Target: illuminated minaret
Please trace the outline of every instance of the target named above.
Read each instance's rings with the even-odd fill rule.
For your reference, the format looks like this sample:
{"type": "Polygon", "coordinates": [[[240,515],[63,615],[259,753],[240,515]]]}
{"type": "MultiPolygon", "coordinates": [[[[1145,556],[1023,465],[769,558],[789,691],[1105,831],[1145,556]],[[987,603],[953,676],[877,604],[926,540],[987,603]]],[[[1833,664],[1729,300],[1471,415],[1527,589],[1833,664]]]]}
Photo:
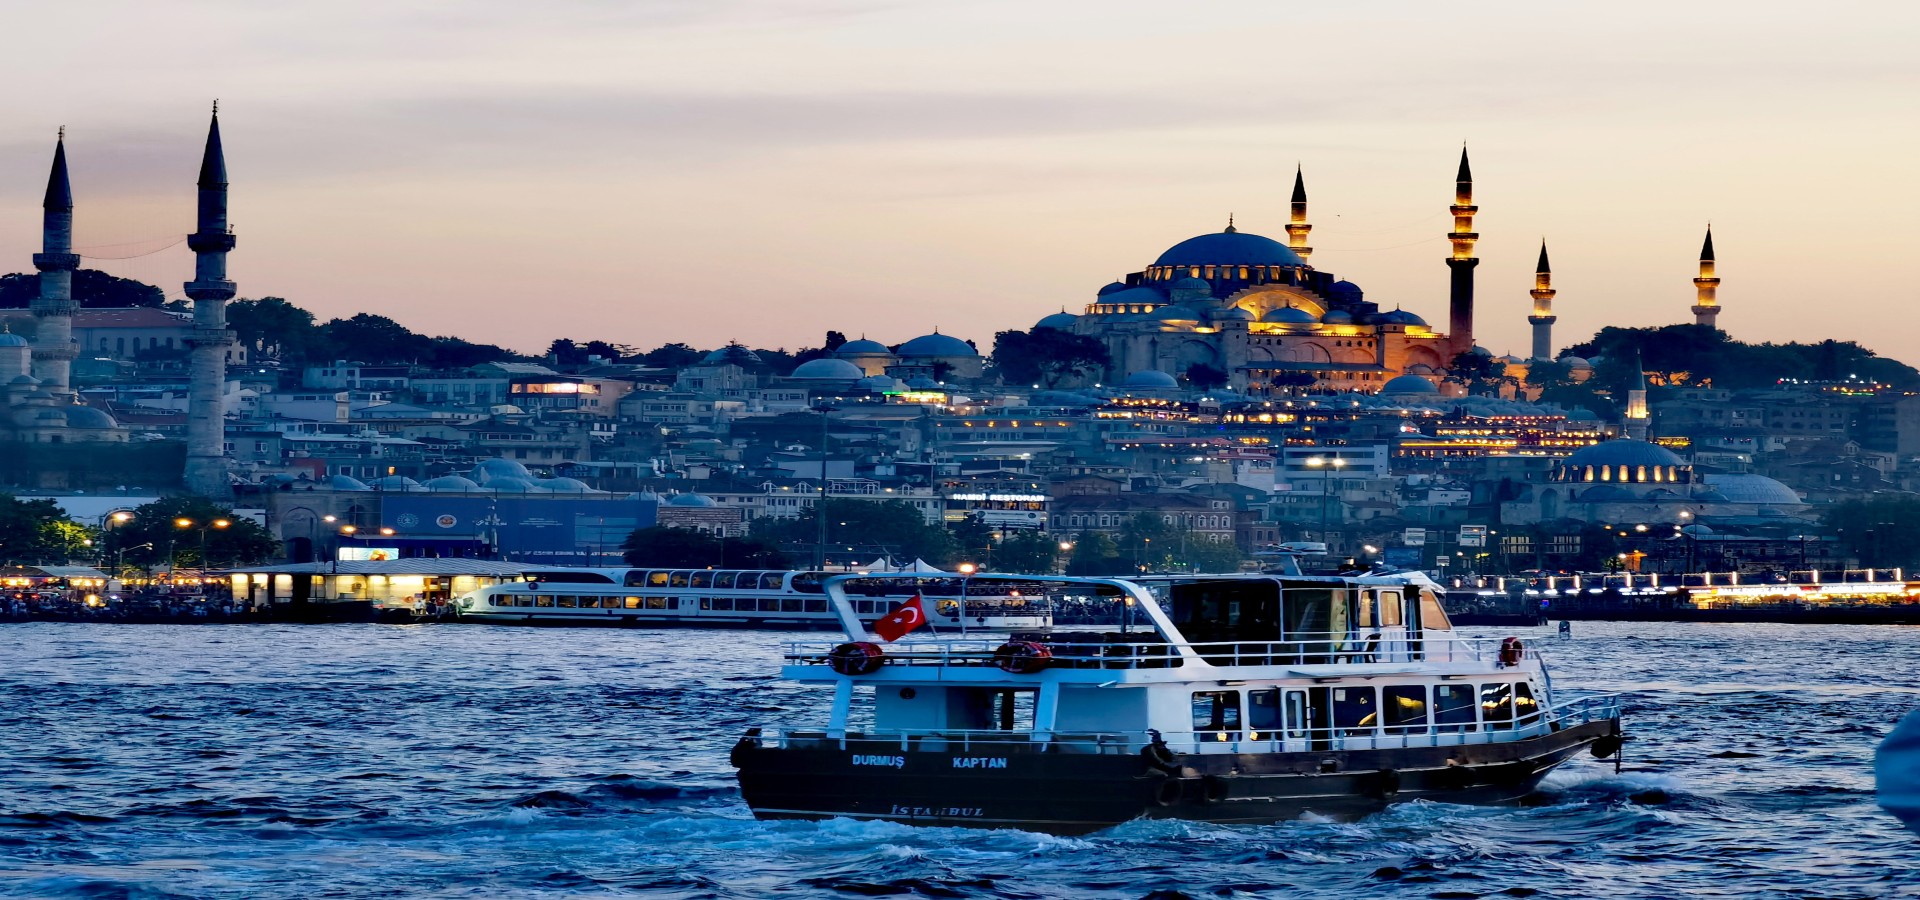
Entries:
{"type": "Polygon", "coordinates": [[[1633,386],[1628,392],[1626,407],[1623,418],[1626,437],[1635,440],[1646,440],[1649,431],[1650,414],[1647,402],[1647,381],[1640,358],[1636,355],[1636,368],[1633,386]]]}
{"type": "Polygon", "coordinates": [[[1536,269],[1535,287],[1529,292],[1533,302],[1533,310],[1528,319],[1532,326],[1533,347],[1532,360],[1549,360],[1553,359],[1552,350],[1551,330],[1556,318],[1552,313],[1552,300],[1556,292],[1551,286],[1551,274],[1546,245],[1543,239],[1536,269]]]}
{"type": "Polygon", "coordinates": [[[1312,227],[1307,221],[1307,199],[1301,168],[1297,165],[1296,178],[1291,197],[1291,211],[1290,222],[1286,227],[1289,248],[1295,252],[1304,263],[1310,256],[1313,250],[1306,242],[1312,227]]]}
{"type": "Polygon", "coordinates": [[[72,252],[73,201],[64,146],[64,129],[60,130],[43,204],[43,251],[33,255],[32,261],[39,273],[39,295],[31,304],[32,315],[38,320],[31,354],[34,376],[42,382],[42,387],[61,402],[71,402],[70,378],[71,364],[78,354],[71,341],[71,320],[79,306],[71,294],[73,272],[79,265],[80,257],[72,252]]]}
{"type": "Polygon", "coordinates": [[[1717,328],[1716,320],[1719,309],[1716,293],[1720,281],[1715,272],[1715,255],[1712,240],[1711,228],[1709,224],[1700,257],[1698,277],[1692,279],[1697,292],[1696,304],[1691,308],[1696,317],[1696,324],[1717,328]]]}
{"type": "Polygon", "coordinates": [[[1450,286],[1450,337],[1454,354],[1466,352],[1474,347],[1473,318],[1474,269],[1479,261],[1474,255],[1474,246],[1478,236],[1473,230],[1473,218],[1478,209],[1472,202],[1472,180],[1467,152],[1463,145],[1456,181],[1455,200],[1450,210],[1455,224],[1449,236],[1453,251],[1447,262],[1451,273],[1450,286]]]}
{"type": "Polygon", "coordinates": [[[236,244],[228,224],[227,181],[216,103],[198,178],[197,230],[188,237],[188,245],[196,256],[195,278],[183,287],[193,302],[194,325],[186,342],[191,349],[187,459],[185,475],[187,489],[218,500],[232,495],[224,451],[224,391],[227,355],[233,338],[225,323],[224,306],[235,294],[235,285],[226,276],[226,255],[236,244]]]}

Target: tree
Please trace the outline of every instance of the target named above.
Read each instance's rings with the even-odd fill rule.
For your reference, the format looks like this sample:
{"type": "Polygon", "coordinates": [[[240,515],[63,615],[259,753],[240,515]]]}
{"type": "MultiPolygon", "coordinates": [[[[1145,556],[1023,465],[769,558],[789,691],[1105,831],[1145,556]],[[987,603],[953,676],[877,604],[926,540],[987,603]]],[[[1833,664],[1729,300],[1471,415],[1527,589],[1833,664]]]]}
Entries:
{"type": "Polygon", "coordinates": [[[648,367],[677,369],[692,365],[700,361],[706,355],[686,344],[675,342],[665,344],[641,355],[641,361],[648,367]]]}
{"type": "Polygon", "coordinates": [[[232,509],[196,495],[164,498],[135,509],[126,521],[105,532],[101,556],[123,557],[128,564],[147,566],[172,562],[176,565],[221,567],[262,562],[277,551],[279,544],[267,529],[249,519],[236,516],[232,509]]]}
{"type": "Polygon", "coordinates": [[[1229,375],[1225,371],[1206,363],[1195,363],[1188,368],[1185,375],[1190,385],[1198,390],[1207,390],[1220,387],[1228,383],[1229,375]]]}
{"type": "Polygon", "coordinates": [[[294,358],[304,360],[315,339],[315,318],[313,314],[279,297],[265,297],[257,300],[241,299],[227,304],[226,311],[228,324],[235,331],[237,341],[252,351],[283,359],[294,358]]]}
{"type": "Polygon", "coordinates": [[[1110,364],[1111,358],[1104,344],[1097,339],[1052,328],[1038,327],[1028,332],[1013,330],[998,332],[995,336],[993,362],[1005,380],[1016,383],[1039,384],[1052,388],[1070,376],[1086,377],[1099,372],[1110,364]]]}
{"type": "Polygon", "coordinates": [[[68,519],[53,500],[22,501],[11,495],[0,493],[0,563],[41,563],[64,562],[76,556],[86,556],[90,552],[85,543],[91,536],[87,530],[68,519]]]}
{"type": "Polygon", "coordinates": [[[1059,542],[1055,537],[1041,531],[1022,530],[1005,533],[1002,540],[995,544],[992,558],[994,571],[1027,574],[1049,574],[1054,572],[1060,552],[1059,542]]]}
{"type": "Polygon", "coordinates": [[[1504,363],[1489,356],[1467,351],[1456,355],[1450,363],[1448,371],[1454,376],[1470,380],[1496,378],[1504,372],[1504,363]]]}
{"type": "Polygon", "coordinates": [[[585,363],[587,354],[585,350],[577,346],[573,340],[563,338],[552,341],[547,351],[547,355],[553,358],[558,365],[579,365],[585,363]]]}
{"type": "Polygon", "coordinates": [[[984,569],[990,566],[997,571],[1007,571],[998,559],[990,559],[994,549],[993,530],[976,515],[969,515],[947,526],[947,530],[954,544],[958,562],[970,562],[984,569]]]}
{"type": "Polygon", "coordinates": [[[1094,577],[1123,574],[1137,571],[1131,561],[1121,556],[1118,546],[1111,536],[1104,533],[1089,530],[1081,532],[1072,542],[1073,546],[1066,570],[1067,575],[1094,577]]]}
{"type": "Polygon", "coordinates": [[[1165,522],[1160,515],[1142,512],[1136,515],[1123,530],[1119,542],[1121,553],[1150,571],[1235,572],[1245,557],[1232,541],[1216,541],[1211,535],[1195,532],[1182,526],[1165,522]]]}
{"type": "MultiPolygon", "coordinates": [[[[167,302],[163,289],[136,280],[120,278],[95,269],[78,269],[73,272],[71,286],[72,297],[83,308],[161,307],[167,302]]],[[[28,308],[40,292],[38,273],[15,273],[0,276],[0,308],[11,309],[28,308]]]]}
{"type": "Polygon", "coordinates": [[[431,351],[431,339],[414,333],[391,318],[367,313],[359,313],[347,319],[333,319],[320,326],[326,342],[338,358],[350,357],[355,361],[372,364],[411,363],[429,356],[431,351]]]}
{"type": "MultiPolygon", "coordinates": [[[[928,523],[918,508],[902,500],[873,501],[829,498],[824,502],[829,552],[843,558],[850,553],[861,556],[887,556],[903,562],[921,558],[942,566],[956,560],[957,543],[943,526],[928,523]]],[[[796,558],[810,559],[818,539],[818,511],[810,508],[799,517],[788,519],[763,518],[757,521],[753,536],[778,544],[796,558]]]]}
{"type": "Polygon", "coordinates": [[[1920,561],[1920,498],[1895,496],[1841,502],[1830,508],[1824,516],[1824,523],[1838,538],[1845,551],[1869,568],[1896,567],[1910,568],[1920,561]]]}

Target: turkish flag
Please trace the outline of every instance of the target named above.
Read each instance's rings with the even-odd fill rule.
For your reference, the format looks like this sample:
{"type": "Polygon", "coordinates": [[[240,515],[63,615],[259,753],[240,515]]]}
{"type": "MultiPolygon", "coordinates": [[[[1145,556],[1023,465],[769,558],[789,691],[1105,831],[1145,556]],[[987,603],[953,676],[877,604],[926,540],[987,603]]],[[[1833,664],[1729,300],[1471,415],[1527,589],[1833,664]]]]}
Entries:
{"type": "Polygon", "coordinates": [[[927,622],[921,595],[917,594],[913,598],[900,604],[873,625],[873,630],[883,641],[892,642],[923,625],[927,622]]]}

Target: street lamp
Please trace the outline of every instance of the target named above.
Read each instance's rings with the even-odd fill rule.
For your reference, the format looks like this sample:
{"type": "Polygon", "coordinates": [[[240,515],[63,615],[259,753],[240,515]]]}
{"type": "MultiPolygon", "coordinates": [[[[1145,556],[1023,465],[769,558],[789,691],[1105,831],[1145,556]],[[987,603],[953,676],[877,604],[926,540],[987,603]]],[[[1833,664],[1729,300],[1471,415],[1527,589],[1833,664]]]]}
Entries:
{"type": "Polygon", "coordinates": [[[1327,543],[1328,515],[1332,480],[1348,461],[1337,456],[1329,457],[1314,456],[1304,461],[1310,468],[1319,469],[1323,467],[1331,467],[1333,471],[1323,474],[1323,492],[1320,529],[1319,534],[1322,543],[1327,543]]]}

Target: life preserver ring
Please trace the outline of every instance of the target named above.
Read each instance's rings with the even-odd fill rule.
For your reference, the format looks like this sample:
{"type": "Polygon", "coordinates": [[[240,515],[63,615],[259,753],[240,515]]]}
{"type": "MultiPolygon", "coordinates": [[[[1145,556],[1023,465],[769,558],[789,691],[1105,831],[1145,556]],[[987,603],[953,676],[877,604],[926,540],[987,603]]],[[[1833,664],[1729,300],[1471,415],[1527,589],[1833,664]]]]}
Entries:
{"type": "Polygon", "coordinates": [[[1509,667],[1516,666],[1525,658],[1525,646],[1519,638],[1510,636],[1502,640],[1498,652],[1498,659],[1500,667],[1509,667]]]}
{"type": "Polygon", "coordinates": [[[828,655],[828,665],[837,673],[848,676],[862,676],[878,671],[885,662],[883,650],[877,643],[861,641],[844,643],[835,647],[828,655]]]}
{"type": "Polygon", "coordinates": [[[1032,674],[1040,672],[1049,665],[1052,657],[1051,651],[1044,645],[1029,641],[1012,641],[998,647],[993,654],[993,664],[1002,670],[1014,674],[1032,674]]]}

